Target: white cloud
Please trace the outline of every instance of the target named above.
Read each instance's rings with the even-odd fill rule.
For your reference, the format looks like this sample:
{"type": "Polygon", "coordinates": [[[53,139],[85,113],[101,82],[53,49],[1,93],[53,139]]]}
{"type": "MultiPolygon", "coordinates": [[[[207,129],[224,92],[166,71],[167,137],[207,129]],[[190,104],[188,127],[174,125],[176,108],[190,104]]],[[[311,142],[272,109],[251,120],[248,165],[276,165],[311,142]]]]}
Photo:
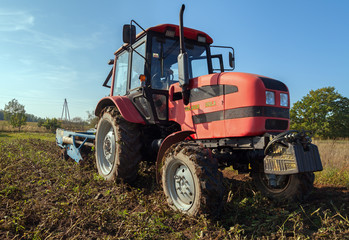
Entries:
{"type": "Polygon", "coordinates": [[[78,49],[92,49],[100,39],[101,33],[97,32],[93,33],[89,36],[76,36],[70,35],[70,37],[65,37],[55,36],[33,30],[26,30],[30,35],[26,42],[36,46],[39,46],[53,53],[61,53],[67,51],[78,49]]]}
{"type": "MultiPolygon", "coordinates": [[[[70,67],[64,66],[56,66],[48,64],[38,64],[37,66],[32,68],[28,71],[22,72],[20,78],[23,83],[27,83],[30,82],[36,86],[40,86],[41,90],[45,89],[45,90],[49,91],[56,90],[65,90],[73,88],[71,87],[76,87],[78,80],[78,72],[70,67]]],[[[17,79],[19,75],[17,74],[17,79]]]]}
{"type": "Polygon", "coordinates": [[[14,12],[7,12],[3,10],[0,10],[0,31],[7,32],[25,30],[30,29],[33,25],[34,27],[34,23],[35,17],[25,12],[20,11],[14,12]]]}
{"type": "Polygon", "coordinates": [[[28,30],[28,32],[30,35],[26,42],[32,45],[41,47],[54,53],[59,53],[66,50],[67,51],[72,49],[76,49],[80,47],[77,43],[74,43],[71,39],[58,37],[39,32],[38,31],[28,30]]]}
{"type": "Polygon", "coordinates": [[[23,11],[13,11],[2,9],[0,9],[0,41],[13,45],[19,45],[30,46],[32,50],[35,48],[42,49],[51,53],[54,54],[60,55],[72,50],[79,49],[92,49],[101,38],[101,32],[99,31],[91,33],[87,36],[76,35],[72,34],[64,36],[48,34],[37,29],[35,25],[35,17],[30,13],[23,11]],[[20,35],[16,34],[20,31],[20,35]]]}

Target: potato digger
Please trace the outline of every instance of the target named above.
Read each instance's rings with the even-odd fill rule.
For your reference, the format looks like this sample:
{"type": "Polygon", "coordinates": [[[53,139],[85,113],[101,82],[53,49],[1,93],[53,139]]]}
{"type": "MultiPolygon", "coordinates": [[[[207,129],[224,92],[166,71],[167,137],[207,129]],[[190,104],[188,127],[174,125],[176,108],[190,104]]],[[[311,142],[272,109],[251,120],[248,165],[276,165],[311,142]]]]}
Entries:
{"type": "Polygon", "coordinates": [[[212,45],[213,39],[204,32],[183,26],[184,4],[180,11],[179,25],[164,24],[144,29],[134,20],[123,26],[123,46],[115,52],[114,58],[108,62],[113,67],[102,86],[110,88],[110,94],[99,101],[94,114],[100,118],[95,130],[87,132],[74,132],[58,129],[56,136],[57,143],[63,150],[65,156],[69,156],[77,161],[82,159],[80,152],[81,148],[87,146],[94,146],[96,163],[99,175],[108,180],[120,179],[131,184],[137,177],[138,163],[145,160],[153,162],[156,167],[156,181],[161,184],[170,207],[183,213],[194,216],[202,213],[214,215],[221,209],[224,192],[221,169],[231,166],[241,174],[249,173],[258,189],[267,196],[278,201],[302,201],[309,195],[313,187],[314,172],[323,170],[317,146],[312,144],[309,133],[289,130],[289,112],[290,104],[288,87],[280,81],[256,74],[233,72],[235,65],[235,56],[233,47],[212,45]],[[225,52],[226,55],[213,53],[217,51],[225,52]],[[140,33],[136,35],[136,28],[142,29],[140,33]]]}

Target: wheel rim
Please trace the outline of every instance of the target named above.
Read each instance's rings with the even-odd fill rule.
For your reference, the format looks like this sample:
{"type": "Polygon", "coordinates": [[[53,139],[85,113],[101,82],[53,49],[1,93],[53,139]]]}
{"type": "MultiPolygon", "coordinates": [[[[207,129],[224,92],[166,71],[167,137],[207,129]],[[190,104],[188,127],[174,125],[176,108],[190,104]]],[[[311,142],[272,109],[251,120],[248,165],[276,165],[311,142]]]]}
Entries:
{"type": "Polygon", "coordinates": [[[260,173],[261,182],[270,192],[277,193],[283,192],[288,186],[290,182],[290,177],[289,175],[274,175],[270,174],[260,173]],[[270,183],[270,179],[275,177],[275,186],[271,186],[270,183]]]}
{"type": "Polygon", "coordinates": [[[101,173],[105,176],[109,174],[112,170],[115,163],[116,138],[114,132],[113,127],[110,122],[106,120],[102,120],[99,127],[98,132],[99,130],[98,134],[97,145],[98,143],[97,152],[98,160],[101,173]]]}
{"type": "Polygon", "coordinates": [[[169,165],[167,169],[166,179],[168,183],[168,190],[171,198],[176,208],[185,211],[189,210],[192,206],[194,202],[195,198],[195,185],[193,176],[188,166],[180,161],[176,161],[169,165]]]}

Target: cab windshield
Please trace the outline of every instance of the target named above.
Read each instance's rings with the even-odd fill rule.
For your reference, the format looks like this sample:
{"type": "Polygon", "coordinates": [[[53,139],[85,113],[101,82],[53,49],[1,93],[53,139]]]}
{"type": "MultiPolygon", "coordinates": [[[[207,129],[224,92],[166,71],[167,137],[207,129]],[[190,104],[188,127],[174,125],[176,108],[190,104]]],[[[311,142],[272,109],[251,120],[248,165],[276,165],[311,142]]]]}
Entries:
{"type": "MultiPolygon", "coordinates": [[[[178,66],[177,59],[179,52],[179,39],[173,39],[154,36],[152,40],[151,73],[151,85],[153,89],[168,90],[170,85],[174,83],[178,82],[178,66]]],[[[189,64],[189,78],[194,78],[200,76],[209,74],[206,47],[205,45],[199,45],[195,42],[185,40],[185,47],[188,54],[189,64]]]]}

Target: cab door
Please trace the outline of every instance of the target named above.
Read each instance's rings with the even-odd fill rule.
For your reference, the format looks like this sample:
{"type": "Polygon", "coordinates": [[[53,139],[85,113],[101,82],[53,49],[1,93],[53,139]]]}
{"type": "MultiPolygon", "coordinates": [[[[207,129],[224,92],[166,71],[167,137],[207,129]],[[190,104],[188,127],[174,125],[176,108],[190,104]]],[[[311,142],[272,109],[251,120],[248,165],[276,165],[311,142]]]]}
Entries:
{"type": "Polygon", "coordinates": [[[150,84],[146,82],[142,83],[140,80],[140,76],[143,75],[147,78],[150,79],[149,68],[149,58],[146,57],[151,54],[147,54],[147,49],[150,49],[146,40],[146,36],[144,38],[138,41],[132,46],[130,59],[129,66],[130,64],[129,73],[128,95],[138,110],[142,115],[146,121],[151,124],[158,123],[164,121],[168,121],[168,91],[164,90],[160,90],[152,89],[150,84]]]}

